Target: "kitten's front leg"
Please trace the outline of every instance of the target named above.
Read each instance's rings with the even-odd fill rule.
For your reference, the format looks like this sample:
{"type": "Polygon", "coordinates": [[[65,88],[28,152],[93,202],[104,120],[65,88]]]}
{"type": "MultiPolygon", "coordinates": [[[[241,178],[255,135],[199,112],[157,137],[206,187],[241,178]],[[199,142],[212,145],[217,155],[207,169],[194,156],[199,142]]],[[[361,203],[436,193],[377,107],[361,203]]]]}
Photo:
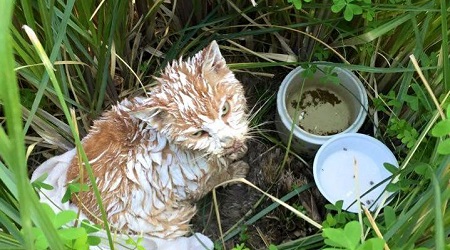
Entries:
{"type": "Polygon", "coordinates": [[[249,164],[243,161],[236,161],[238,162],[231,163],[229,167],[227,172],[230,173],[230,179],[241,178],[245,178],[249,171],[249,164]]]}
{"type": "Polygon", "coordinates": [[[221,171],[213,172],[214,174],[210,176],[206,183],[205,191],[208,192],[212,190],[216,186],[224,182],[232,179],[241,178],[245,178],[249,170],[249,165],[243,161],[239,161],[230,163],[230,160],[227,158],[222,158],[222,160],[219,160],[210,163],[210,169],[220,169],[217,164],[221,164],[221,161],[223,165],[223,159],[228,166],[223,167],[221,171]]]}
{"type": "Polygon", "coordinates": [[[235,161],[239,159],[240,159],[247,153],[248,149],[247,145],[243,143],[243,145],[239,147],[236,151],[225,157],[230,160],[228,164],[229,164],[227,171],[229,174],[229,179],[241,178],[245,178],[247,174],[249,171],[249,166],[246,162],[242,161],[235,161]]]}
{"type": "Polygon", "coordinates": [[[247,145],[243,144],[245,145],[242,145],[239,149],[227,156],[227,158],[228,158],[234,161],[235,160],[241,159],[241,158],[247,153],[248,149],[247,145]]]}

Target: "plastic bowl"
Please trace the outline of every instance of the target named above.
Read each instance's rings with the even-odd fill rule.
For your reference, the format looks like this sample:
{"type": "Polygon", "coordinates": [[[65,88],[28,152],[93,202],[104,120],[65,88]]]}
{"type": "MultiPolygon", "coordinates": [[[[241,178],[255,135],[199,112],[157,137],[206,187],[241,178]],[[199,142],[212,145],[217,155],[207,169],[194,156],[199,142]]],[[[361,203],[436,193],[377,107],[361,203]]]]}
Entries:
{"type": "Polygon", "coordinates": [[[385,200],[393,193],[385,191],[385,188],[390,181],[391,173],[385,169],[384,164],[388,163],[398,168],[398,163],[392,152],[380,141],[372,137],[357,133],[347,133],[334,136],[333,138],[324,143],[318,151],[314,159],[313,168],[314,179],[319,190],[322,194],[330,203],[335,204],[338,200],[343,200],[343,209],[357,213],[360,209],[358,205],[357,198],[359,195],[361,204],[373,211],[374,211],[384,199],[384,205],[389,202],[385,200]]]}

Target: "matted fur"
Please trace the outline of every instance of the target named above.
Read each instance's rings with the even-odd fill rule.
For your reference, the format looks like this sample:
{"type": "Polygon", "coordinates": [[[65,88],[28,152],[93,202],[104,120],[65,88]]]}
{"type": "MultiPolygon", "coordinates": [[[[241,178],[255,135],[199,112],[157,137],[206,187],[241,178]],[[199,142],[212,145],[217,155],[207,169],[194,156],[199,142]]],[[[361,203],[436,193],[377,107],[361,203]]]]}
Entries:
{"type": "MultiPolygon", "coordinates": [[[[243,87],[230,70],[220,52],[217,44],[214,40],[209,46],[185,61],[179,60],[166,67],[161,77],[157,79],[159,83],[146,97],[137,97],[130,100],[126,99],[114,106],[95,122],[90,132],[82,141],[83,146],[93,170],[111,226],[117,230],[135,233],[143,233],[162,238],[172,238],[184,235],[188,232],[190,220],[196,212],[195,202],[211,190],[215,185],[233,178],[244,177],[248,171],[248,165],[241,161],[235,161],[246,153],[245,141],[248,125],[243,87]]],[[[72,196],[72,200],[91,220],[99,222],[100,212],[92,190],[72,196]]],[[[67,177],[68,181],[89,183],[86,172],[80,179],[80,167],[83,165],[76,156],[71,164],[67,177]]]]}

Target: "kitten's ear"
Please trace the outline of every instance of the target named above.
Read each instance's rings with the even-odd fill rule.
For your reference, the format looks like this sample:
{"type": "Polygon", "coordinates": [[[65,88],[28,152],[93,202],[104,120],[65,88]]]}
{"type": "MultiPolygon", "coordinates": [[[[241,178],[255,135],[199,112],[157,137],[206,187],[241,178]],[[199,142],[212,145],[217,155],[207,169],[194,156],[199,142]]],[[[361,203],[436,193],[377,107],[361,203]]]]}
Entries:
{"type": "Polygon", "coordinates": [[[161,116],[163,116],[165,112],[163,108],[156,106],[151,106],[149,107],[143,106],[129,112],[129,116],[136,118],[154,126],[159,127],[161,122],[161,116]]]}
{"type": "Polygon", "coordinates": [[[226,67],[226,62],[220,51],[219,47],[216,41],[214,39],[207,47],[202,50],[204,61],[204,63],[203,68],[208,67],[213,69],[216,70],[226,67]]]}
{"type": "Polygon", "coordinates": [[[153,108],[153,107],[151,108],[143,108],[135,110],[129,112],[130,116],[147,122],[153,120],[160,112],[161,111],[157,108],[153,108]]]}

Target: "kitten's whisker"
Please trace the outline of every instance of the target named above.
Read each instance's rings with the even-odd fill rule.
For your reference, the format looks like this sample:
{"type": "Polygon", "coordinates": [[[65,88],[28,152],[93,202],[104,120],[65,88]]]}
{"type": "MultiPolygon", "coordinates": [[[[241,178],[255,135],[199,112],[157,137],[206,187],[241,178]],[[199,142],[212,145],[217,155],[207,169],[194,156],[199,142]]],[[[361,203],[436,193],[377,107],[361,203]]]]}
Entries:
{"type": "Polygon", "coordinates": [[[262,131],[260,132],[256,132],[248,134],[249,137],[259,137],[266,138],[271,137],[275,137],[277,136],[272,134],[274,133],[272,131],[266,132],[262,131]]]}
{"type": "Polygon", "coordinates": [[[267,125],[273,124],[276,122],[272,121],[265,121],[265,122],[258,124],[252,125],[251,124],[250,129],[256,128],[267,125]]]}
{"type": "Polygon", "coordinates": [[[251,131],[247,134],[252,135],[270,134],[278,134],[278,131],[274,130],[266,129],[257,129],[259,130],[251,131]]]}
{"type": "Polygon", "coordinates": [[[275,134],[278,135],[278,131],[272,130],[257,130],[259,131],[254,131],[247,134],[250,136],[263,136],[267,134],[271,134],[271,135],[275,134]]]}
{"type": "Polygon", "coordinates": [[[246,133],[249,134],[257,134],[266,132],[269,133],[278,133],[278,131],[274,129],[266,128],[255,128],[251,129],[248,129],[250,130],[246,133]]]}
{"type": "Polygon", "coordinates": [[[265,138],[261,138],[261,139],[257,137],[252,137],[247,139],[250,141],[253,141],[261,144],[265,144],[267,142],[262,141],[264,140],[261,140],[265,138]]]}
{"type": "Polygon", "coordinates": [[[267,120],[269,121],[265,121],[257,123],[252,124],[252,127],[256,126],[265,125],[273,124],[276,122],[272,120],[267,120]]]}
{"type": "Polygon", "coordinates": [[[258,139],[259,141],[259,142],[263,142],[261,140],[265,140],[267,141],[267,138],[263,136],[259,135],[249,135],[251,136],[246,136],[246,140],[251,140],[249,141],[253,140],[257,140],[258,139]],[[260,140],[259,139],[262,139],[260,140]]]}
{"type": "Polygon", "coordinates": [[[266,90],[265,93],[262,94],[250,110],[249,113],[253,113],[254,109],[261,103],[262,103],[262,99],[265,98],[264,102],[259,108],[256,112],[256,113],[259,112],[262,107],[266,106],[268,102],[272,100],[272,99],[275,95],[276,92],[271,94],[270,94],[268,98],[266,97],[266,93],[270,92],[268,91],[270,90],[266,90]]]}
{"type": "MultiPolygon", "coordinates": [[[[262,110],[264,108],[268,106],[268,103],[272,101],[272,99],[275,95],[275,93],[271,94],[268,98],[265,99],[264,104],[263,102],[260,106],[260,102],[261,98],[265,97],[265,92],[257,101],[254,105],[249,112],[251,114],[248,119],[251,121],[253,121],[256,117],[262,110]],[[256,109],[258,106],[258,108],[255,112],[255,107],[256,109]]],[[[268,92],[267,90],[266,93],[268,92]]]]}
{"type": "MultiPolygon", "coordinates": [[[[248,132],[246,133],[251,133],[257,131],[266,131],[277,132],[277,130],[275,129],[263,127],[263,126],[267,124],[258,124],[258,125],[253,126],[249,127],[248,132]]],[[[266,123],[268,124],[269,122],[266,123]]]]}

